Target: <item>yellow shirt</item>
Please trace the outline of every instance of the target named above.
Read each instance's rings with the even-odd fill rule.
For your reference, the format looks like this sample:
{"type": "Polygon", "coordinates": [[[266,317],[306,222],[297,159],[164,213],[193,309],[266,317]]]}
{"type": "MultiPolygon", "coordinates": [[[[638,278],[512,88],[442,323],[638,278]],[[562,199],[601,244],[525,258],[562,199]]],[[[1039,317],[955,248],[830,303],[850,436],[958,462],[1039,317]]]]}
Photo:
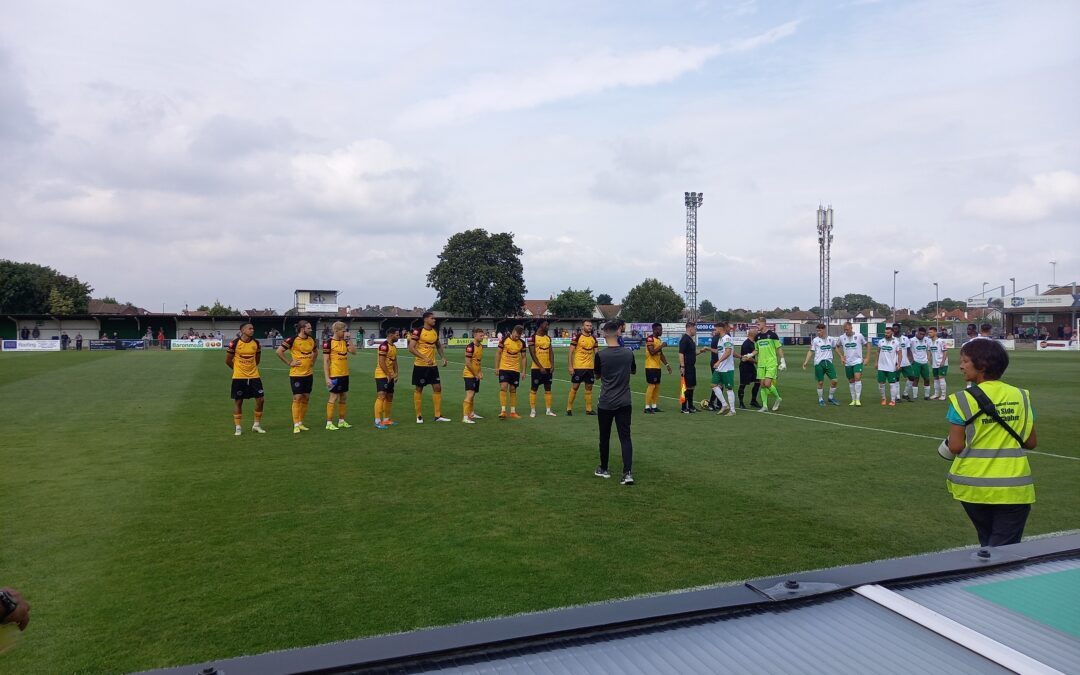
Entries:
{"type": "Polygon", "coordinates": [[[660,369],[662,365],[660,352],[653,354],[649,351],[649,347],[661,349],[664,345],[663,340],[650,335],[646,339],[645,344],[646,348],[645,369],[660,369]]]}
{"type": "Polygon", "coordinates": [[[497,365],[497,370],[520,371],[522,364],[522,355],[526,348],[525,340],[518,339],[508,336],[500,340],[499,347],[502,351],[501,362],[497,365]]]}
{"type": "Polygon", "coordinates": [[[329,374],[331,378],[349,376],[348,359],[348,342],[343,339],[340,340],[332,338],[323,342],[323,353],[329,355],[329,374]]]}
{"type": "Polygon", "coordinates": [[[482,344],[478,345],[474,343],[471,343],[465,347],[466,366],[463,370],[463,377],[473,379],[476,377],[467,365],[472,364],[478,372],[480,371],[484,347],[482,344]]]}
{"type": "Polygon", "coordinates": [[[530,344],[535,347],[535,352],[536,358],[532,364],[532,369],[535,370],[543,368],[548,369],[552,368],[552,359],[551,340],[550,336],[544,335],[534,335],[530,340],[530,344]]]}
{"type": "Polygon", "coordinates": [[[576,370],[592,370],[594,367],[594,357],[598,343],[595,336],[582,334],[571,340],[571,346],[575,348],[573,360],[573,368],[576,370]]]}
{"type": "Polygon", "coordinates": [[[227,348],[227,352],[234,355],[232,379],[249,379],[260,378],[257,361],[257,357],[261,349],[260,343],[254,338],[246,342],[239,337],[230,342],[227,348]]]}
{"type": "Polygon", "coordinates": [[[389,372],[385,371],[377,363],[374,373],[374,379],[390,379],[392,375],[397,375],[397,347],[388,341],[379,345],[378,351],[378,355],[383,357],[386,367],[389,372]]]}
{"type": "Polygon", "coordinates": [[[292,360],[300,361],[300,365],[290,367],[289,377],[303,377],[312,375],[316,343],[313,337],[302,338],[297,335],[283,340],[282,347],[291,353],[292,360]]]}
{"type": "Polygon", "coordinates": [[[414,359],[414,364],[418,366],[426,366],[435,365],[436,344],[438,343],[439,337],[438,332],[433,329],[422,328],[413,330],[410,339],[416,341],[416,350],[422,355],[431,359],[430,364],[418,357],[414,359]]]}

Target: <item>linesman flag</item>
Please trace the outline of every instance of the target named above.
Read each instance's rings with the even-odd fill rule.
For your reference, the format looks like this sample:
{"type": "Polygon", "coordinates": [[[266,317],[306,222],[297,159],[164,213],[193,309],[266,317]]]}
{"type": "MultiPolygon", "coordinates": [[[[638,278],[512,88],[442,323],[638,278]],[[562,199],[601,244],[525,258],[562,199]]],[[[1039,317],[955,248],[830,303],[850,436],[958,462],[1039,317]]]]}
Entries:
{"type": "Polygon", "coordinates": [[[686,392],[685,380],[685,376],[680,376],[680,394],[679,398],[681,405],[686,403],[685,391],[686,392]]]}

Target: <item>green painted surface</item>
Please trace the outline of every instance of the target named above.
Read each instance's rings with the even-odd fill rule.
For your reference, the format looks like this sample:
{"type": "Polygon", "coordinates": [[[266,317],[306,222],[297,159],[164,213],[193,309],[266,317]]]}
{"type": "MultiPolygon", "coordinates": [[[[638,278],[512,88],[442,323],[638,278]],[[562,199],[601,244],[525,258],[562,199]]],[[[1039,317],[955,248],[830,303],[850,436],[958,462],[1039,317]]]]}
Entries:
{"type": "Polygon", "coordinates": [[[1076,637],[1080,638],[1080,568],[1036,576],[971,586],[965,590],[1013,611],[1020,613],[1034,620],[1076,637]]]}

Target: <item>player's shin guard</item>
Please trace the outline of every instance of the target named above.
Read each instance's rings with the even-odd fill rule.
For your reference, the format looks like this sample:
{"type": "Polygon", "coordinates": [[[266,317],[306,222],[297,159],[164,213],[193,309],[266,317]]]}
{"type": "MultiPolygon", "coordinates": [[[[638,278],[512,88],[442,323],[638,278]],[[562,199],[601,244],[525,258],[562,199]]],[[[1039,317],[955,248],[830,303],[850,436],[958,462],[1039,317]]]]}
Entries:
{"type": "Polygon", "coordinates": [[[894,401],[898,400],[900,396],[900,384],[897,382],[891,384],[892,400],[894,401]]]}
{"type": "Polygon", "coordinates": [[[465,418],[469,418],[472,412],[472,401],[466,399],[463,403],[463,415],[465,418]]]}
{"type": "Polygon", "coordinates": [[[592,392],[590,389],[586,389],[584,396],[585,400],[585,408],[587,412],[592,410],[592,392]]]}
{"type": "Polygon", "coordinates": [[[769,390],[775,398],[779,399],[783,398],[780,395],[775,383],[769,387],[769,390]]]}
{"type": "Polygon", "coordinates": [[[338,417],[339,421],[345,421],[346,413],[346,403],[342,401],[338,405],[338,417]]]}
{"type": "Polygon", "coordinates": [[[507,391],[500,389],[499,394],[499,399],[501,408],[504,412],[506,408],[509,396],[507,391]]]}
{"type": "Polygon", "coordinates": [[[713,386],[711,390],[721,408],[725,405],[725,398],[723,389],[719,386],[713,386]]]}
{"type": "Polygon", "coordinates": [[[328,402],[326,408],[326,422],[333,422],[336,408],[337,405],[336,402],[328,402]]]}
{"type": "Polygon", "coordinates": [[[512,412],[516,411],[516,407],[517,395],[516,390],[509,392],[509,396],[510,408],[512,412]]]}
{"type": "Polygon", "coordinates": [[[531,410],[535,410],[536,404],[537,392],[531,389],[529,394],[530,408],[531,410]]]}
{"type": "Polygon", "coordinates": [[[384,399],[376,398],[374,405],[374,418],[376,424],[380,423],[383,417],[383,403],[384,399]]]}
{"type": "Polygon", "coordinates": [[[416,417],[422,417],[422,392],[414,390],[413,398],[414,402],[414,406],[416,417]]]}
{"type": "Polygon", "coordinates": [[[817,390],[817,395],[819,399],[820,400],[824,400],[823,394],[824,392],[822,387],[818,387],[817,390]]]}
{"type": "Polygon", "coordinates": [[[829,392],[829,396],[830,400],[835,400],[836,394],[836,389],[838,389],[834,386],[830,386],[829,392]]]}
{"type": "Polygon", "coordinates": [[[299,425],[300,421],[299,412],[301,404],[298,401],[294,400],[291,405],[292,419],[294,426],[299,425]]]}
{"type": "Polygon", "coordinates": [[[656,385],[652,384],[647,385],[645,404],[647,409],[651,406],[654,393],[655,393],[656,385]]]}
{"type": "Polygon", "coordinates": [[[726,393],[727,395],[727,399],[730,409],[734,412],[735,406],[735,392],[729,389],[726,393]]]}
{"type": "Polygon", "coordinates": [[[884,383],[879,383],[879,389],[881,397],[883,401],[887,399],[886,390],[886,386],[888,386],[884,383]]]}
{"type": "Polygon", "coordinates": [[[552,391],[545,391],[544,396],[545,403],[548,410],[551,410],[552,406],[552,391]]]}
{"type": "Polygon", "coordinates": [[[442,398],[441,391],[433,391],[432,397],[433,399],[434,415],[437,419],[442,416],[441,411],[441,404],[442,398]]]}
{"type": "Polygon", "coordinates": [[[392,418],[392,400],[388,399],[384,400],[383,410],[384,420],[388,420],[392,418]]]}
{"type": "Polygon", "coordinates": [[[567,410],[571,410],[577,393],[576,389],[571,388],[570,393],[569,391],[567,406],[567,410]]]}

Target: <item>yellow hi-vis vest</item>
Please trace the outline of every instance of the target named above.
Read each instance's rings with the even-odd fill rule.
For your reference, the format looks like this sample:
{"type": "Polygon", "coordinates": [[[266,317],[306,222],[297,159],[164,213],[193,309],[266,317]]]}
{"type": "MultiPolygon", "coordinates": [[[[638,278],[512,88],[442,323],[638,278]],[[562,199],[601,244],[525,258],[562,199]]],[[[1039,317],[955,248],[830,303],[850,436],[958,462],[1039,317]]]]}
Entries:
{"type": "MultiPolygon", "coordinates": [[[[950,405],[967,424],[965,428],[965,449],[954,458],[947,477],[947,487],[955,499],[964,502],[986,504],[1029,504],[1035,502],[1035,493],[1028,460],[1019,444],[1004,428],[987,415],[979,413],[978,403],[965,389],[949,396],[950,405]]],[[[998,415],[1025,440],[1031,436],[1034,420],[1028,392],[999,381],[985,381],[978,386],[996,407],[998,415]]]]}

